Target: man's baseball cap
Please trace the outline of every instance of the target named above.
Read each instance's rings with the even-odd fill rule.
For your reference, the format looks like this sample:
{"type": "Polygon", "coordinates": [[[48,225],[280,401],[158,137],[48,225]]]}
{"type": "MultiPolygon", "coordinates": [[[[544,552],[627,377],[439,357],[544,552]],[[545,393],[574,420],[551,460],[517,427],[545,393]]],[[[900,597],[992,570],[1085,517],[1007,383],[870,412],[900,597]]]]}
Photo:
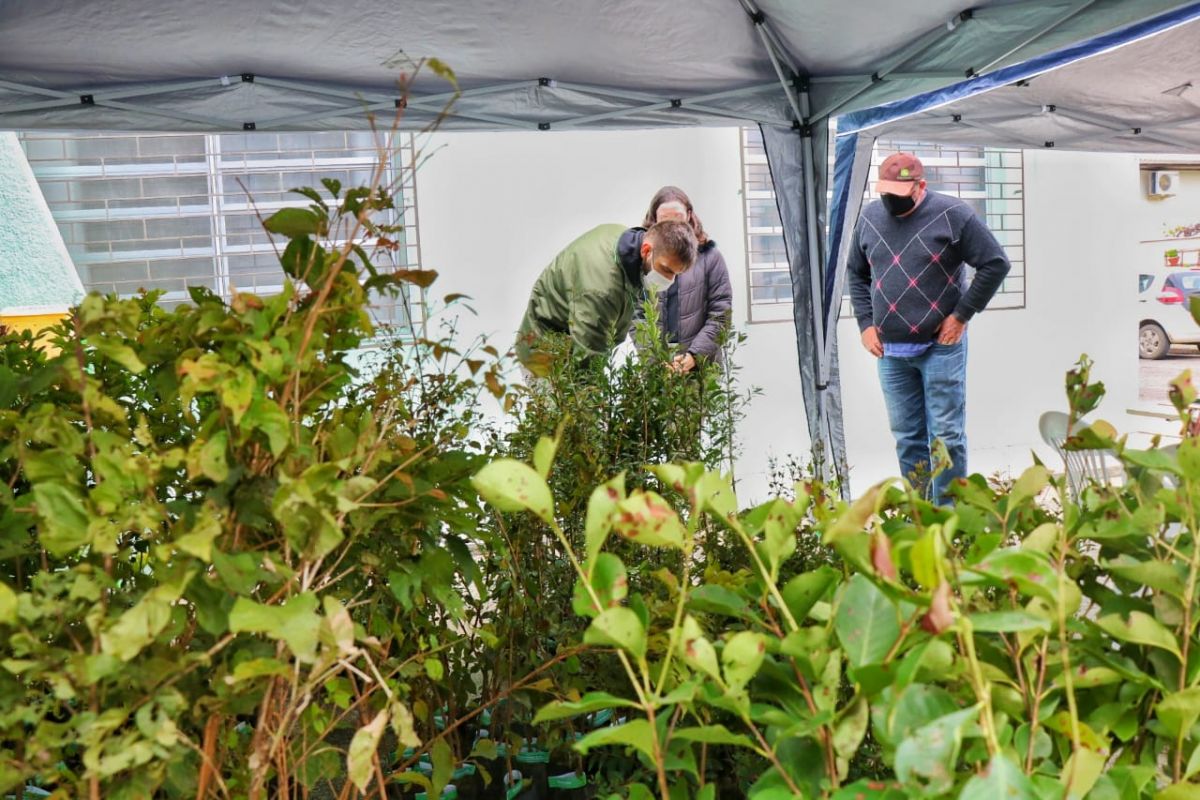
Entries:
{"type": "Polygon", "coordinates": [[[880,166],[878,172],[878,180],[875,186],[877,193],[904,196],[909,196],[918,182],[924,178],[924,169],[921,161],[914,155],[910,153],[900,152],[887,157],[880,166]]]}

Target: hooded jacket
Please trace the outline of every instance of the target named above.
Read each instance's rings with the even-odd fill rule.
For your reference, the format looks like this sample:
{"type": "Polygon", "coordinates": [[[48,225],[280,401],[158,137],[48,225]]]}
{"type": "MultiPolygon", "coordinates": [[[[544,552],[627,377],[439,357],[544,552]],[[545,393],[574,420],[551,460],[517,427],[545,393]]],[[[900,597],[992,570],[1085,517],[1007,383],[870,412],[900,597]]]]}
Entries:
{"type": "Polygon", "coordinates": [[[722,333],[728,328],[731,316],[732,292],[727,266],[714,241],[709,240],[699,248],[697,260],[691,268],[678,276],[663,300],[662,323],[668,336],[676,333],[675,339],[681,352],[691,352],[696,358],[719,359],[722,333]]]}
{"type": "Polygon", "coordinates": [[[516,347],[518,359],[527,363],[538,338],[551,332],[569,335],[574,343],[576,352],[585,355],[607,355],[629,329],[633,314],[641,295],[643,263],[640,251],[645,231],[614,224],[597,226],[567,246],[543,271],[534,284],[524,317],[520,325],[516,347]]]}

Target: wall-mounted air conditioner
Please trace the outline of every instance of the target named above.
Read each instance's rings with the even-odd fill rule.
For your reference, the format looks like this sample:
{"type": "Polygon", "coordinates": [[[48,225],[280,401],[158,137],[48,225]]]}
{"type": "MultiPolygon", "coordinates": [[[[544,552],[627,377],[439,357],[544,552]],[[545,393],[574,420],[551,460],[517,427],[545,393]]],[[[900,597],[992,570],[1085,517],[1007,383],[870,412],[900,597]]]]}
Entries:
{"type": "Polygon", "coordinates": [[[1148,172],[1148,195],[1153,196],[1169,196],[1177,193],[1181,174],[1177,171],[1169,171],[1157,170],[1148,172]]]}

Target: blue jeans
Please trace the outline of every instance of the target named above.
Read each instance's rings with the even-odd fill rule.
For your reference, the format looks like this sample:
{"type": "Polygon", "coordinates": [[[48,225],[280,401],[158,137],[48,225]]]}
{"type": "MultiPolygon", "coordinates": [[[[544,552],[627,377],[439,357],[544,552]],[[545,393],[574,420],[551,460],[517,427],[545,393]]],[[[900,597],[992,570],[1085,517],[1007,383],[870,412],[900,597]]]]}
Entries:
{"type": "Polygon", "coordinates": [[[878,368],[891,428],[895,441],[901,472],[908,479],[916,472],[927,477],[931,468],[931,447],[936,438],[943,442],[953,463],[932,481],[932,498],[939,503],[947,501],[945,491],[951,480],[967,475],[967,458],[965,428],[966,370],[967,347],[965,339],[954,345],[933,344],[923,355],[912,357],[885,356],[879,359],[878,368]]]}

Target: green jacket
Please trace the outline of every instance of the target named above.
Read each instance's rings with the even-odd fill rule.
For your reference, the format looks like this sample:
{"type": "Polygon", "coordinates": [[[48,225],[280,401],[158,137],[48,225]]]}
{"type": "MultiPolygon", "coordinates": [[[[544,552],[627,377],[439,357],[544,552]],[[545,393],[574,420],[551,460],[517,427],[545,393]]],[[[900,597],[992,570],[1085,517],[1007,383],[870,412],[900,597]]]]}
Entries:
{"type": "Polygon", "coordinates": [[[609,223],[593,229],[570,244],[542,272],[533,287],[525,315],[520,326],[516,348],[518,358],[523,362],[527,361],[538,338],[549,332],[569,334],[574,342],[576,352],[583,355],[607,355],[628,332],[634,312],[642,294],[640,248],[644,232],[609,223]]]}

